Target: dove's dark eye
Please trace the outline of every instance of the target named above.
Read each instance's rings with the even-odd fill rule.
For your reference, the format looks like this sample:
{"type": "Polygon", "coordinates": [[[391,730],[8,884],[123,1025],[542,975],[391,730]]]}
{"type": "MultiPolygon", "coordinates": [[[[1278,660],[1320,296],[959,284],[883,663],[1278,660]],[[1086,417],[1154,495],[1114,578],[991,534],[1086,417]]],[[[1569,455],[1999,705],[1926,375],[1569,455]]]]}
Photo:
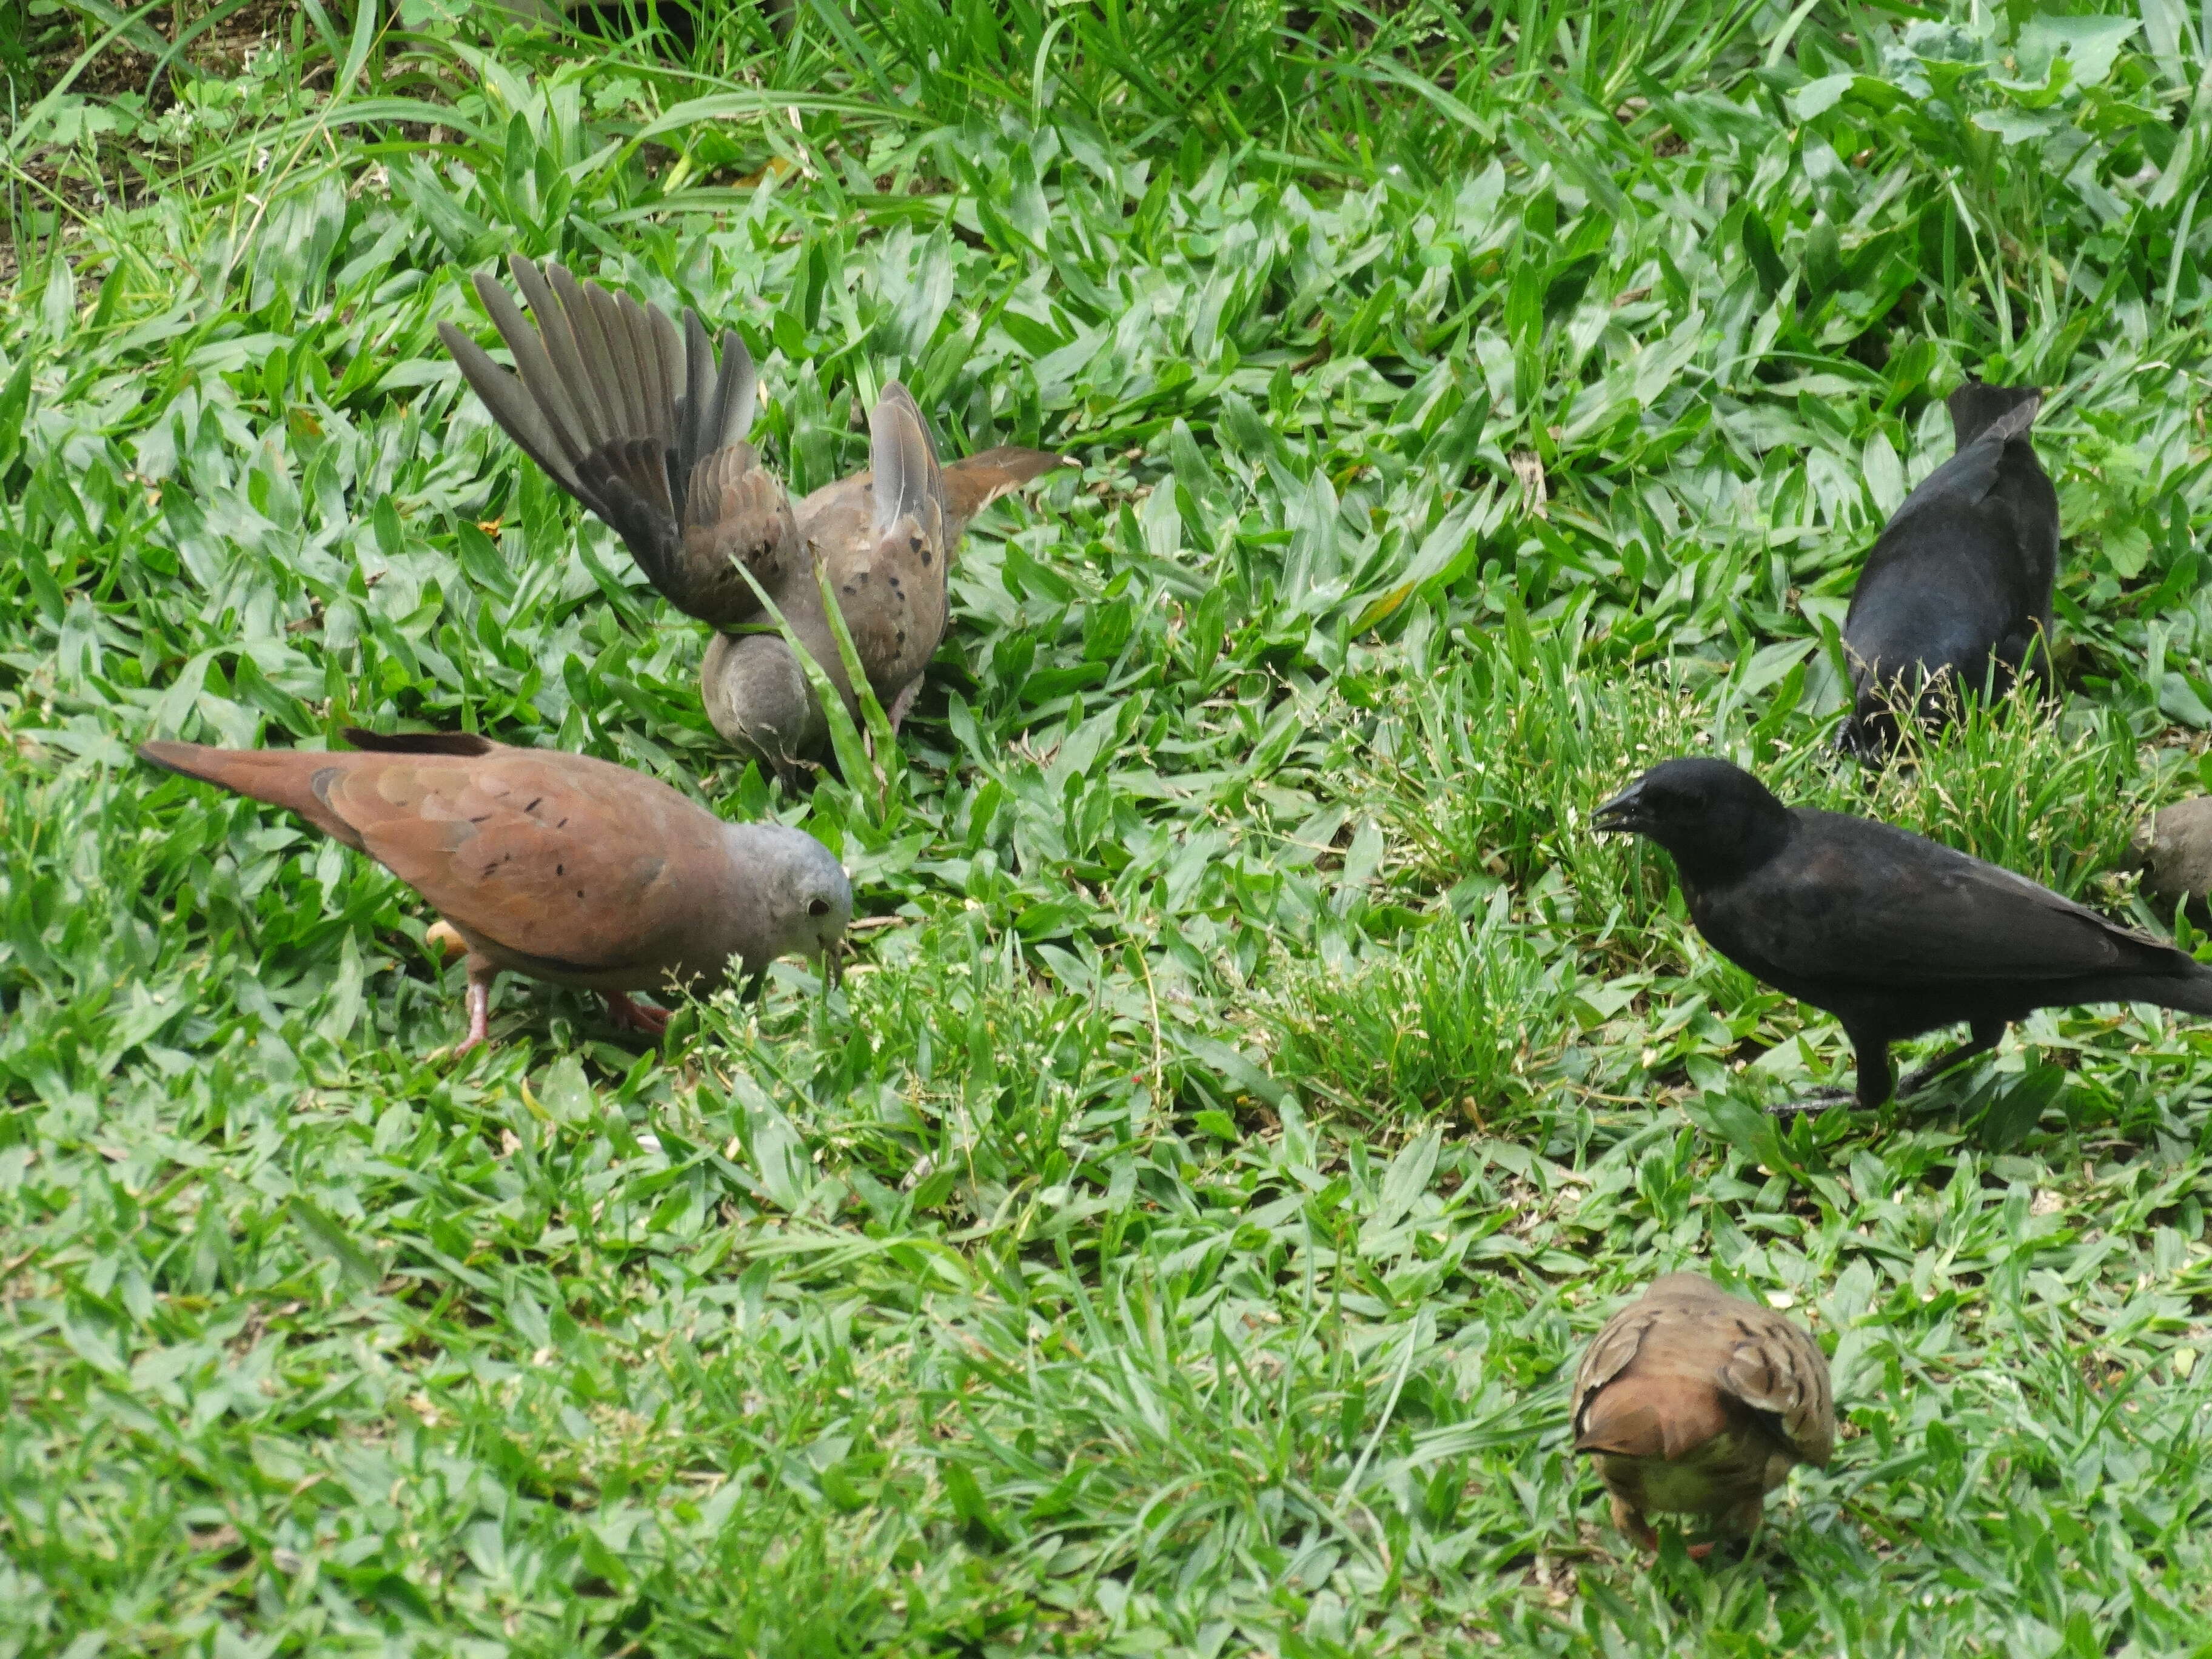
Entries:
{"type": "Polygon", "coordinates": [[[811,916],[818,917],[827,915],[831,908],[827,899],[817,897],[809,902],[808,911],[811,916]]]}

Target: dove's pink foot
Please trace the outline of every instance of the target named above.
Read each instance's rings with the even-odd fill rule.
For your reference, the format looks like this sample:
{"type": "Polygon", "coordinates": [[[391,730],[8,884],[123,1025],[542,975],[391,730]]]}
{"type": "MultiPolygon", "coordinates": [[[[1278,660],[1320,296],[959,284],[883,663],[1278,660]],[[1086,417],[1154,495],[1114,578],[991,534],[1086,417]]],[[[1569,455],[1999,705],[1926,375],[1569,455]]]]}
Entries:
{"type": "Polygon", "coordinates": [[[467,1007],[469,1013],[469,1030],[465,1037],[452,1049],[452,1056],[457,1060],[489,1042],[489,1010],[490,988],[499,969],[485,959],[471,956],[468,966],[467,1007]]]}
{"type": "Polygon", "coordinates": [[[888,720],[891,733],[895,738],[903,719],[917,698],[922,682],[918,677],[898,693],[888,712],[888,720]]]}
{"type": "Polygon", "coordinates": [[[639,1003],[622,992],[603,992],[611,1021],[619,1028],[640,1030],[658,1036],[665,1030],[670,1018],[669,1012],[651,1005],[639,1003]]]}

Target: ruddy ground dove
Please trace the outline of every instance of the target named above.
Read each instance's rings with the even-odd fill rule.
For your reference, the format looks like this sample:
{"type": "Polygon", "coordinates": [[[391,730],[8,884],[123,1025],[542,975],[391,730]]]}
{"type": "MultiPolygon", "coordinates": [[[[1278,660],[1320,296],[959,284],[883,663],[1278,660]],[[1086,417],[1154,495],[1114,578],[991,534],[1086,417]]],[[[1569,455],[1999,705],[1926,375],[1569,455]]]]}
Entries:
{"type": "Polygon", "coordinates": [[[1573,1386],[1570,1420],[1575,1451],[1591,1455],[1610,1496],[1614,1523],[1639,1547],[1657,1547],[1649,1511],[1683,1512],[1712,1517],[1724,1533],[1747,1535],[1760,1521],[1765,1497],[1801,1462],[1825,1467],[1833,1449],[1836,1424],[1826,1359],[1805,1329],[1768,1309],[1726,1293],[1698,1273],[1675,1273],[1656,1279],[1641,1299],[1614,1316],[1600,1332],[1580,1362],[1573,1386]]]}
{"type": "Polygon", "coordinates": [[[860,708],[825,613],[814,565],[825,569],[866,681],[897,727],[948,625],[950,559],[969,521],[991,501],[1060,464],[1060,456],[1022,447],[995,447],[940,469],[926,422],[904,386],[890,381],[870,415],[872,469],[823,487],[793,505],[745,440],[756,404],[757,372],[739,336],[725,332],[718,357],[698,314],[687,309],[682,329],[659,310],[517,256],[509,264],[532,320],[488,273],[475,277],[477,292],[515,362],[510,372],[452,323],[441,324],[441,337],[496,422],[557,483],[616,529],[651,582],[675,605],[719,630],[702,662],[702,690],[709,720],[733,746],[783,770],[825,750],[829,726],[802,669],[738,566],[751,574],[856,718],[860,708]]]}
{"type": "Polygon", "coordinates": [[[467,945],[470,1028],[456,1054],[487,1041],[490,987],[500,970],[601,992],[617,1023],[658,1032],[666,1012],[633,1001],[629,992],[719,981],[735,957],[756,976],[777,956],[833,954],[852,915],[847,874],[820,841],[787,825],[725,823],[655,778],[586,755],[508,746],[466,733],[381,735],[349,728],[356,751],[227,750],[179,742],[147,742],[138,751],[149,763],[299,813],[316,827],[376,859],[436,908],[467,945]]]}

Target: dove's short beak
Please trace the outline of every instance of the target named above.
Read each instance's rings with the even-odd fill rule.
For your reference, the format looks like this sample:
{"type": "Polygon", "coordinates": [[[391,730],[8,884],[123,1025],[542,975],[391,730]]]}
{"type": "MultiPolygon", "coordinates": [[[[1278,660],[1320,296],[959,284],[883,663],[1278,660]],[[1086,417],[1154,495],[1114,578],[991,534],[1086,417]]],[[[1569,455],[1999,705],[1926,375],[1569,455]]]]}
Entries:
{"type": "Polygon", "coordinates": [[[1642,829],[1646,822],[1642,802],[1643,786],[1639,782],[1597,807],[1592,815],[1591,823],[1596,830],[1634,833],[1642,829]]]}
{"type": "Polygon", "coordinates": [[[842,940],[826,946],[823,955],[824,972],[823,976],[824,994],[837,988],[842,982],[842,963],[845,947],[842,940]]]}

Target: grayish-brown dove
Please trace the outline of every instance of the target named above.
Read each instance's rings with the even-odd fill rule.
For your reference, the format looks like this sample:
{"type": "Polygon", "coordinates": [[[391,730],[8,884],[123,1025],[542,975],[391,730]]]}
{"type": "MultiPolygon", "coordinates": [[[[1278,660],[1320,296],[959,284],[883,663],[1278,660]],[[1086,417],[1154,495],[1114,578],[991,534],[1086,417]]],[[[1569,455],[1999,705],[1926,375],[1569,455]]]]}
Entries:
{"type": "Polygon", "coordinates": [[[375,859],[429,902],[467,945],[470,1026],[456,1055],[487,1041],[490,987],[500,970],[601,992],[617,1023],[658,1032],[667,1012],[632,1000],[629,992],[720,981],[735,957],[751,975],[787,953],[831,959],[852,915],[847,874],[820,841],[787,825],[726,823],[655,778],[589,756],[509,746],[465,733],[382,735],[349,728],[356,752],[223,749],[178,742],[147,742],[138,751],[148,763],[296,812],[319,829],[375,859]]]}
{"type": "Polygon", "coordinates": [[[1656,1549],[1657,1539],[1645,1516],[1652,1510],[1713,1516],[1723,1532],[1747,1536],[1761,1518],[1765,1497],[1801,1462],[1824,1468],[1832,1453],[1836,1424],[1826,1359],[1805,1329],[1765,1307],[1726,1293],[1701,1273],[1676,1272],[1655,1280],[1640,1300],[1615,1315],[1601,1329],[1581,1360],[1573,1386],[1570,1422],[1576,1451],[1591,1455],[1610,1496],[1613,1522],[1636,1545],[1656,1549]]]}
{"type": "Polygon", "coordinates": [[[2130,851],[2142,872],[2142,887],[2167,907],[2186,902],[2193,915],[2202,917],[2206,913],[2208,895],[2212,895],[2212,797],[2196,797],[2163,808],[2137,830],[2130,851]]]}
{"type": "Polygon", "coordinates": [[[453,324],[441,323],[441,337],[495,421],[556,483],[618,532],[647,577],[674,605],[718,629],[702,662],[702,694],[712,724],[734,747],[782,770],[826,749],[829,726],[799,665],[738,566],[750,571],[857,719],[859,708],[823,605],[814,563],[826,570],[864,674],[896,729],[947,627],[949,561],[969,521],[990,501],[1060,464],[1060,456],[1021,447],[996,447],[940,469],[928,428],[908,390],[890,381],[870,415],[871,469],[818,489],[793,506],[745,441],[756,404],[757,373],[739,336],[724,333],[718,358],[698,314],[687,309],[681,331],[664,312],[574,278],[562,266],[514,258],[509,264],[532,320],[489,273],[475,277],[477,294],[514,360],[509,372],[453,324]]]}

